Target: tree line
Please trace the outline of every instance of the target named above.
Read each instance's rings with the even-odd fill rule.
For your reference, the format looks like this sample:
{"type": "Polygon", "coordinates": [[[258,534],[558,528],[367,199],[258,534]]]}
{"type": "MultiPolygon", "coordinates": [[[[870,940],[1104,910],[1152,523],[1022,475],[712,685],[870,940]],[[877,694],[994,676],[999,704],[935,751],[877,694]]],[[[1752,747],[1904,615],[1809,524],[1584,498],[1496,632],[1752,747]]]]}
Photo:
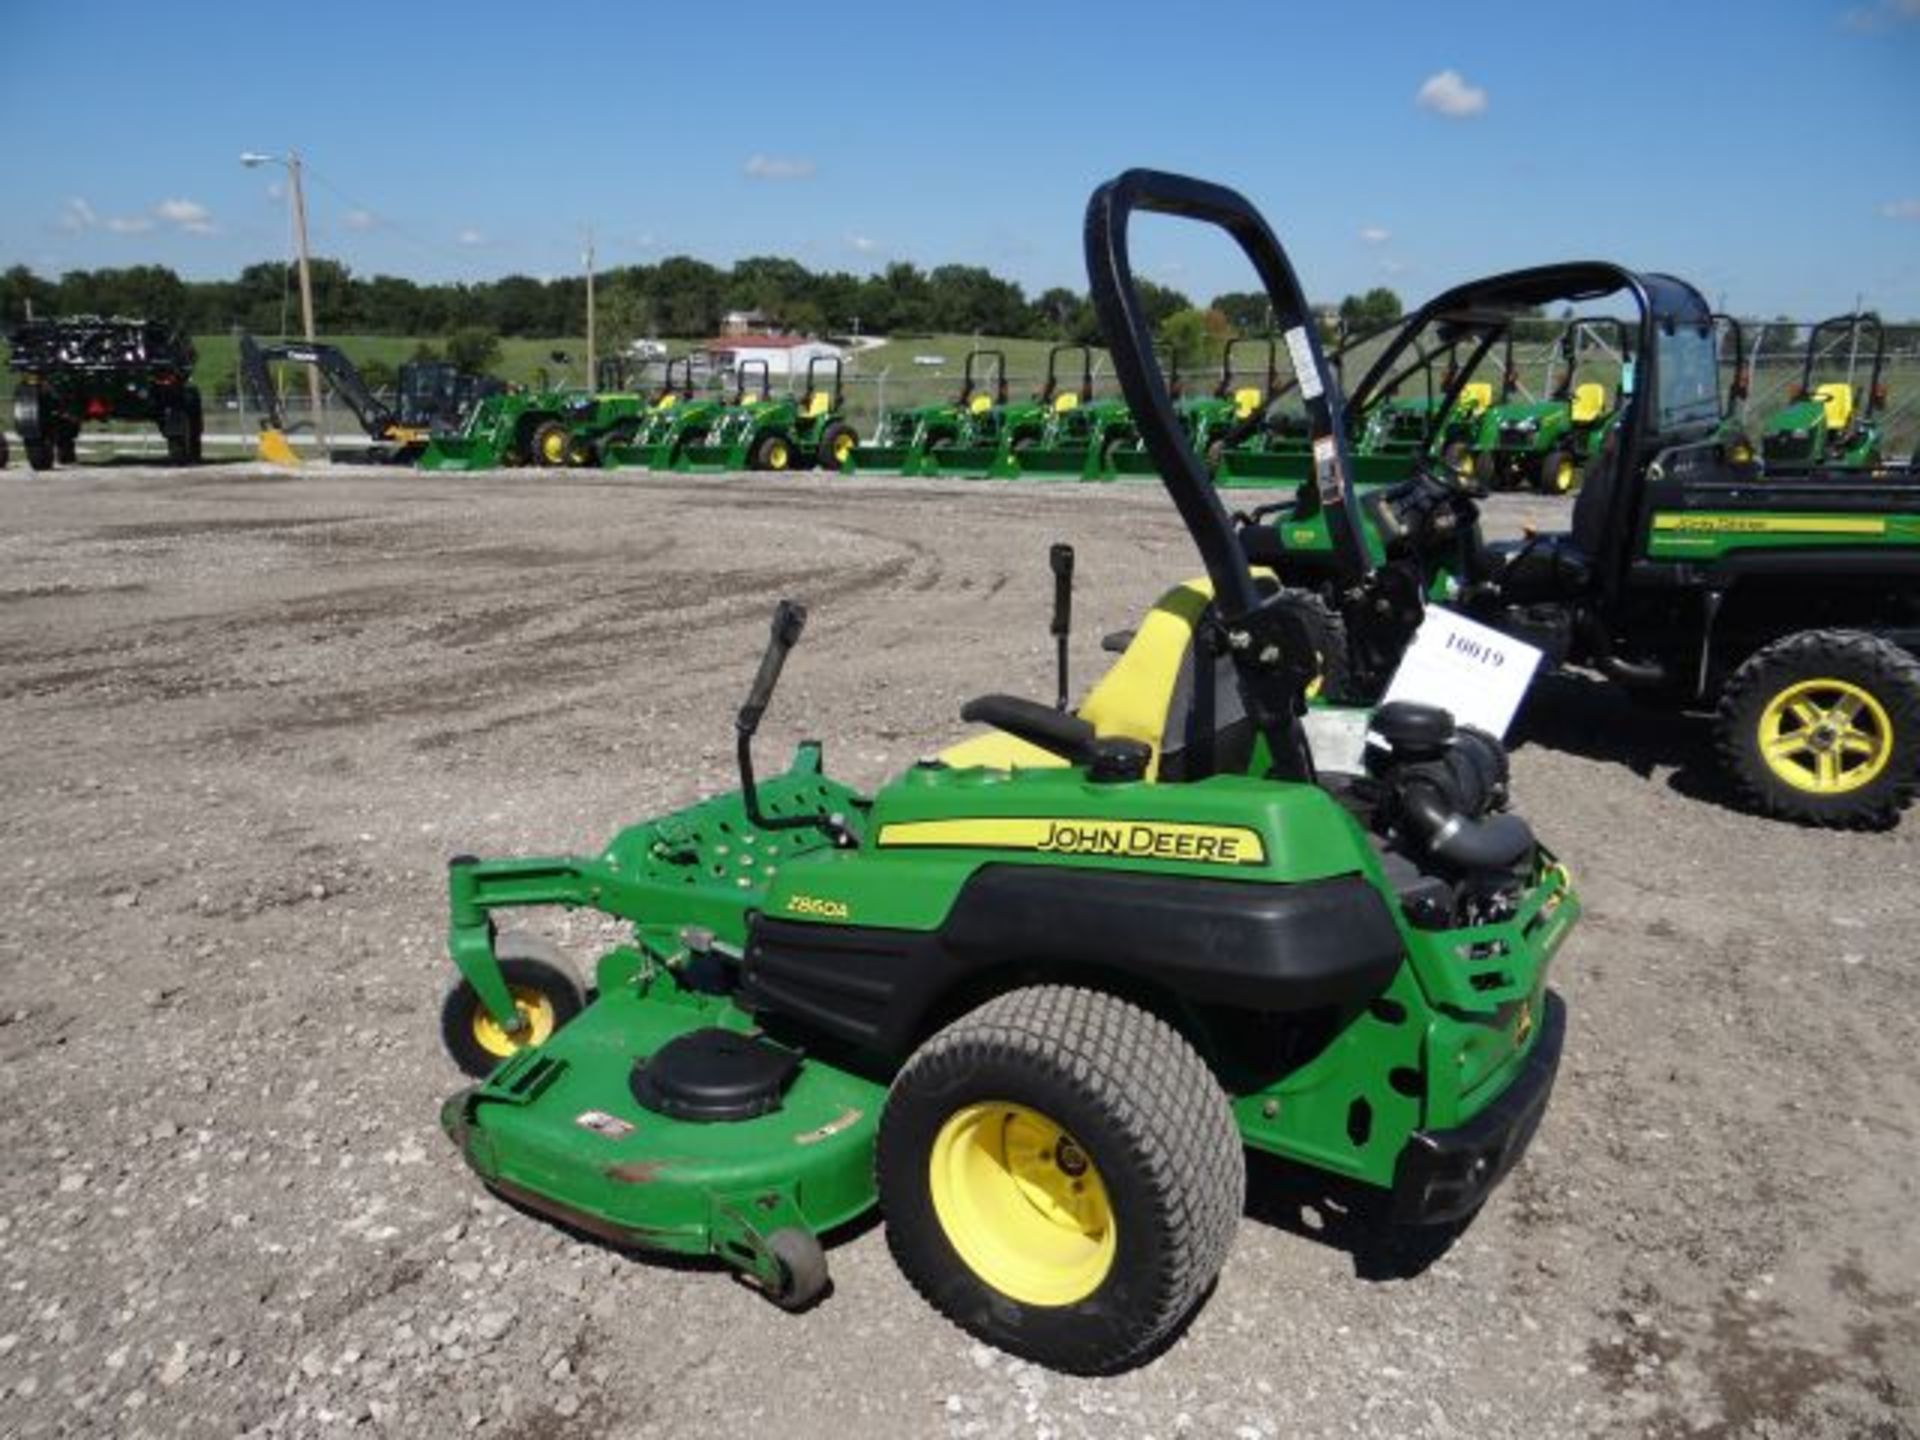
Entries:
{"type": "MultiPolygon", "coordinates": [[[[925,269],[898,261],[871,275],[812,271],[791,259],[755,256],[724,268],[682,255],[653,264],[618,267],[596,277],[596,325],[607,349],[644,336],[695,338],[716,335],[727,311],[759,311],[802,333],[959,333],[1098,344],[1099,328],[1087,296],[1062,286],[1029,298],[1020,285],[977,266],[951,264],[925,269]]],[[[577,335],[584,330],[585,284],[580,276],[546,280],[515,274],[488,281],[423,283],[390,275],[359,276],[337,259],[318,258],[310,264],[317,316],[323,333],[447,337],[466,330],[535,338],[577,335]]],[[[159,265],[72,271],[50,280],[19,264],[0,273],[0,324],[12,325],[26,315],[127,314],[169,321],[195,334],[223,333],[236,327],[272,336],[298,329],[298,293],[290,267],[278,261],[249,265],[232,280],[188,280],[159,265]]],[[[1177,289],[1141,280],[1142,307],[1161,338],[1197,360],[1234,334],[1263,333],[1269,323],[1265,297],[1253,292],[1222,293],[1201,306],[1177,289]]],[[[1340,305],[1341,320],[1377,323],[1399,316],[1401,302],[1388,290],[1375,290],[1340,305]]]]}

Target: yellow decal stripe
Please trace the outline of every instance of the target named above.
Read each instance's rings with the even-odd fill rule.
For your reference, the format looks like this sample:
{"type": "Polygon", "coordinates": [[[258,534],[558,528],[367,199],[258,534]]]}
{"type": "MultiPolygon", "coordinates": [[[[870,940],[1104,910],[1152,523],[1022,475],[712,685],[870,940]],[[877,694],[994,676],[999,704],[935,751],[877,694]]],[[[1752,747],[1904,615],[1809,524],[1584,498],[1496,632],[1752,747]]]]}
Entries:
{"type": "Polygon", "coordinates": [[[1072,818],[995,818],[895,822],[881,827],[878,842],[881,847],[990,848],[1225,865],[1261,865],[1266,861],[1263,839],[1257,831],[1243,827],[1179,822],[1116,821],[1072,818]]]}
{"type": "Polygon", "coordinates": [[[1651,522],[1655,531],[1749,534],[1831,534],[1884,535],[1887,527],[1885,518],[1826,515],[1756,515],[1685,512],[1657,512],[1651,522]]]}

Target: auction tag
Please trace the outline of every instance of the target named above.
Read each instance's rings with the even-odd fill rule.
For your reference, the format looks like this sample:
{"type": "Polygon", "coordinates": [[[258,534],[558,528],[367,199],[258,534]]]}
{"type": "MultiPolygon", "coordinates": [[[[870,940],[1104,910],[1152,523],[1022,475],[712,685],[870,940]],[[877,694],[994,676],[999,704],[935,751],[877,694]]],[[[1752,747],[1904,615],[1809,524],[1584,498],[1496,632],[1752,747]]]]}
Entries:
{"type": "Polygon", "coordinates": [[[1439,706],[1451,712],[1457,724],[1471,725],[1503,738],[1544,655],[1541,650],[1443,607],[1429,606],[1380,703],[1402,700],[1439,706]]]}
{"type": "Polygon", "coordinates": [[[1306,401],[1318,398],[1323,392],[1318,369],[1314,363],[1309,337],[1304,326],[1295,326],[1285,332],[1285,338],[1300,394],[1306,401]]]}

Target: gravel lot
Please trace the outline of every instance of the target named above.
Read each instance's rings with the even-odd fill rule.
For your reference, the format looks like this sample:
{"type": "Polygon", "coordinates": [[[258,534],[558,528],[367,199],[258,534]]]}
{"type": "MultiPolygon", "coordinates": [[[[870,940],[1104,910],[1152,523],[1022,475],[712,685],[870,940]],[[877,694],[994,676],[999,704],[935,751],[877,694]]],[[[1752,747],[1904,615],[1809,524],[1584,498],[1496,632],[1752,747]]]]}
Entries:
{"type": "MultiPolygon", "coordinates": [[[[18,1435],[409,1434],[680,1436],[1871,1436],[1920,1436],[1920,883],[1920,817],[1885,835],[1814,833],[1731,813],[1717,796],[1701,735],[1590,683],[1553,682],[1528,707],[1516,756],[1518,804],[1572,864],[1590,913],[1557,964],[1573,1023],[1555,1100],[1531,1157],[1452,1247],[1434,1254],[1354,1228],[1266,1164],[1220,1286],[1183,1339],[1145,1369],[1108,1381],[1067,1380],[975,1345],[917,1301],[869,1224],[832,1248],[836,1292],[809,1314],[786,1316],[719,1270],[634,1261],[510,1210],[481,1191],[436,1130],[437,1105],[458,1079],[437,1045],[446,855],[591,848],[623,823],[731,783],[731,719],[781,594],[809,601],[814,619],[762,735],[766,755],[819,733],[835,773],[870,785],[957,731],[960,702],[988,689],[1050,695],[1045,543],[1063,537],[1080,547],[1080,678],[1099,663],[1098,640],[1198,564],[1158,489],[808,479],[437,476],[341,467],[292,476],[233,467],[0,472],[0,1072],[11,1094],[0,1123],[0,1429],[18,1435]]],[[[1497,500],[1495,531],[1555,515],[1547,502],[1497,500]]],[[[595,927],[555,915],[549,932],[590,960],[595,927]]]]}

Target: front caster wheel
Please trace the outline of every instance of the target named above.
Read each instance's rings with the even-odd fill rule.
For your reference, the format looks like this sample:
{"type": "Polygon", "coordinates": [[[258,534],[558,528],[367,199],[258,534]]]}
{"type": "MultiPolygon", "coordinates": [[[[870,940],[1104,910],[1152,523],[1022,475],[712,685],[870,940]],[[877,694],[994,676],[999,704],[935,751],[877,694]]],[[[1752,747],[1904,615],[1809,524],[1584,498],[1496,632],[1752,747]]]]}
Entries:
{"type": "Polygon", "coordinates": [[[778,1264],[780,1278],[776,1285],[767,1287],[765,1294],[783,1309],[794,1312],[806,1309],[826,1291],[829,1276],[827,1259],[818,1239],[810,1233],[797,1227],[784,1227],[767,1236],[766,1245],[778,1264]]]}
{"type": "Polygon", "coordinates": [[[543,1043],[584,1008],[587,991],[576,973],[555,948],[534,936],[509,933],[498,938],[494,949],[524,1026],[511,1032],[494,1019],[470,984],[462,978],[444,997],[441,1019],[443,1044],[459,1068],[468,1075],[484,1078],[504,1060],[521,1050],[543,1043]]]}
{"type": "Polygon", "coordinates": [[[993,1345],[1056,1369],[1108,1374],[1141,1362],[1175,1332],[1212,1285],[1231,1245],[1246,1192],[1243,1152],[1225,1094],[1203,1061],[1180,1035],[1158,1018],[1115,997],[1075,988],[1048,986],[1012,991],[983,1005],[932,1037],[908,1062],[891,1087],[876,1143],[877,1181],[891,1249],[906,1278],[949,1319],[993,1345]]]}

